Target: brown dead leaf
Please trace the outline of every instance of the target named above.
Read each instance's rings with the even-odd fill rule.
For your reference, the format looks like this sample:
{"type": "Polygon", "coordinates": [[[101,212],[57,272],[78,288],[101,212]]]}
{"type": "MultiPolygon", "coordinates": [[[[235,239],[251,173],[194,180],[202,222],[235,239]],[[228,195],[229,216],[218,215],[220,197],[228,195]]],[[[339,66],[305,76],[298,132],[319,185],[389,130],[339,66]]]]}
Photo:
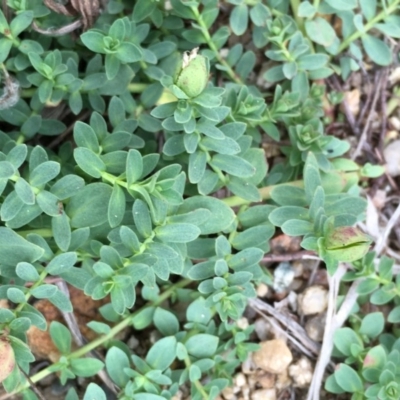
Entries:
{"type": "MultiPolygon", "coordinates": [[[[82,291],[69,285],[70,299],[74,309],[74,314],[76,318],[80,331],[84,337],[90,341],[94,339],[98,335],[89,328],[85,325],[92,320],[105,322],[98,310],[103,305],[109,302],[107,298],[96,301],[85,295],[82,291]]],[[[48,359],[53,362],[58,361],[60,355],[56,347],[52,341],[48,331],[40,331],[36,326],[31,326],[27,333],[28,341],[30,347],[33,353],[37,358],[44,359],[48,359]]],[[[55,321],[65,324],[61,312],[52,304],[47,300],[40,300],[34,304],[34,307],[43,314],[48,324],[55,321]]]]}
{"type": "Polygon", "coordinates": [[[271,251],[271,253],[275,254],[279,254],[292,253],[300,250],[300,243],[301,239],[297,237],[291,237],[287,235],[283,234],[277,236],[270,241],[271,251]]]}

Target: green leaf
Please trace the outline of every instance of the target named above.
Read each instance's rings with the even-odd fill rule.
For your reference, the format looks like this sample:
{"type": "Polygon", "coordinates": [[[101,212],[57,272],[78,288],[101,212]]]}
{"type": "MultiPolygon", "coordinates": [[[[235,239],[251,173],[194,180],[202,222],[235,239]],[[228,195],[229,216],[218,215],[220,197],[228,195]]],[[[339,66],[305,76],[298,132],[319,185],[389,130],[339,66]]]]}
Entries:
{"type": "Polygon", "coordinates": [[[125,387],[130,378],[124,373],[124,369],[130,367],[130,362],[127,355],[119,348],[114,346],[107,351],[107,354],[105,360],[106,369],[108,374],[113,381],[121,388],[125,387]]]}
{"type": "Polygon", "coordinates": [[[0,41],[0,62],[2,62],[3,63],[7,58],[12,47],[13,43],[10,39],[6,38],[1,38],[0,41]]]}
{"type": "Polygon", "coordinates": [[[107,400],[106,395],[102,388],[96,384],[94,383],[89,383],[84,395],[83,400],[107,400]]]}
{"type": "Polygon", "coordinates": [[[213,157],[210,163],[212,166],[218,168],[227,173],[237,177],[248,178],[252,176],[256,171],[254,167],[247,161],[240,157],[233,155],[217,154],[213,156],[213,157]]]}
{"type": "Polygon", "coordinates": [[[73,311],[73,307],[71,302],[67,296],[62,292],[58,289],[55,294],[48,299],[50,302],[63,312],[67,313],[71,313],[73,311]]]}
{"type": "Polygon", "coordinates": [[[75,160],[80,168],[89,175],[95,178],[101,178],[102,174],[106,169],[106,165],[99,156],[92,151],[88,149],[83,147],[79,147],[74,150],[74,156],[75,160]]]}
{"type": "Polygon", "coordinates": [[[60,210],[57,197],[48,191],[42,190],[36,197],[37,203],[42,211],[48,215],[51,216],[59,216],[60,212],[60,210]]]}
{"type": "Polygon", "coordinates": [[[108,206],[112,191],[112,189],[109,185],[102,183],[92,183],[80,189],[70,201],[67,206],[66,211],[71,220],[71,226],[75,228],[94,227],[102,224],[108,220],[108,206]]]}
{"type": "Polygon", "coordinates": [[[347,10],[351,10],[357,7],[357,0],[326,0],[326,3],[330,5],[334,10],[342,11],[347,10]]]}
{"type": "Polygon", "coordinates": [[[179,322],[177,318],[174,314],[167,310],[157,307],[155,311],[153,316],[153,320],[154,324],[159,331],[165,336],[171,336],[176,334],[179,330],[179,322]]]}
{"type": "Polygon", "coordinates": [[[67,328],[62,324],[56,321],[52,321],[50,325],[49,332],[52,340],[62,355],[68,355],[71,350],[71,334],[68,328],[67,328]]]}
{"type": "Polygon", "coordinates": [[[12,288],[8,288],[6,294],[8,299],[15,304],[24,303],[26,302],[26,300],[24,292],[20,289],[15,287],[10,287],[12,288]]]}
{"type": "Polygon", "coordinates": [[[37,166],[30,174],[29,179],[30,184],[35,187],[39,187],[43,186],[50,181],[56,177],[57,177],[60,172],[60,164],[56,162],[52,161],[46,161],[37,166]]]}
{"type": "Polygon", "coordinates": [[[16,170],[16,169],[11,162],[7,161],[0,161],[0,179],[7,179],[13,176],[16,170]]]}
{"type": "Polygon", "coordinates": [[[219,341],[219,337],[208,334],[197,334],[192,336],[185,342],[185,346],[189,354],[195,357],[200,358],[212,357],[215,353],[217,349],[219,341]]]}
{"type": "Polygon", "coordinates": [[[377,4],[377,0],[359,0],[360,7],[363,14],[366,20],[369,21],[375,17],[376,16],[377,4]]]}
{"type": "Polygon", "coordinates": [[[77,121],[74,126],[74,134],[73,132],[75,142],[78,147],[83,147],[88,149],[97,154],[98,154],[100,150],[97,136],[95,132],[91,126],[87,124],[80,121],[77,121]]]}
{"type": "Polygon", "coordinates": [[[20,13],[17,16],[11,20],[10,27],[11,33],[14,39],[16,39],[19,35],[22,32],[31,25],[33,18],[33,12],[31,11],[24,11],[20,13]]]}
{"type": "Polygon", "coordinates": [[[125,214],[126,202],[125,194],[122,188],[117,184],[115,184],[111,195],[110,200],[108,207],[108,219],[109,223],[112,228],[119,226],[125,214]]]}
{"type": "Polygon", "coordinates": [[[206,306],[204,298],[200,297],[192,302],[189,306],[186,311],[186,317],[188,322],[194,322],[205,325],[209,322],[212,317],[212,314],[210,308],[206,306]]]}
{"type": "Polygon", "coordinates": [[[58,247],[63,251],[68,251],[71,241],[71,230],[69,217],[63,212],[57,216],[53,216],[51,223],[52,233],[53,233],[53,237],[58,247]]]}
{"type": "Polygon", "coordinates": [[[123,42],[118,49],[116,54],[117,54],[118,59],[123,63],[133,63],[141,60],[143,56],[140,48],[134,44],[129,42],[123,42]]]}
{"type": "Polygon", "coordinates": [[[347,365],[342,363],[338,365],[340,366],[335,370],[334,375],[337,383],[341,388],[347,392],[353,393],[357,392],[361,392],[365,389],[361,379],[355,370],[347,365]]]}
{"type": "Polygon", "coordinates": [[[371,59],[375,63],[382,66],[389,66],[392,62],[392,53],[389,47],[385,42],[378,38],[372,35],[366,34],[361,37],[364,48],[367,54],[371,59]]]}
{"type": "Polygon", "coordinates": [[[57,292],[57,288],[55,285],[47,284],[43,284],[31,290],[31,294],[35,297],[39,299],[43,299],[45,298],[47,299],[53,296],[57,292]]]}
{"type": "Polygon", "coordinates": [[[36,268],[31,264],[26,262],[21,262],[17,264],[16,269],[16,274],[22,279],[28,282],[36,282],[40,278],[36,268]]]}
{"type": "Polygon", "coordinates": [[[198,225],[203,235],[217,233],[226,229],[231,225],[235,218],[235,215],[230,207],[229,207],[220,200],[212,197],[198,196],[192,196],[192,197],[185,199],[182,205],[178,209],[177,214],[185,214],[200,208],[209,210],[213,217],[198,225]]]}
{"type": "Polygon", "coordinates": [[[239,36],[246,32],[248,24],[248,19],[249,13],[248,6],[245,4],[241,4],[237,6],[235,6],[230,14],[230,18],[229,20],[232,30],[235,34],[235,35],[239,36]]]}
{"type": "Polygon", "coordinates": [[[66,272],[71,268],[74,266],[77,261],[77,254],[74,252],[65,252],[65,253],[57,255],[57,256],[53,258],[47,266],[46,269],[47,272],[52,275],[58,275],[66,272]]]}
{"type": "Polygon", "coordinates": [[[54,194],[59,200],[63,200],[72,197],[77,191],[83,187],[85,183],[84,179],[76,175],[69,174],[71,175],[66,175],[61,178],[54,184],[50,190],[50,192],[54,194]]]}
{"type": "Polygon", "coordinates": [[[314,154],[310,152],[308,154],[306,162],[304,168],[304,185],[306,194],[306,198],[311,201],[318,186],[321,186],[321,179],[318,164],[314,154]]]}
{"type": "Polygon", "coordinates": [[[393,323],[399,323],[400,321],[400,306],[395,306],[390,312],[388,316],[388,322],[393,323]]]}
{"type": "Polygon", "coordinates": [[[189,179],[191,183],[199,183],[204,175],[206,169],[207,159],[207,154],[200,150],[193,153],[189,155],[189,167],[188,171],[189,179]]]}
{"type": "Polygon", "coordinates": [[[84,33],[80,36],[80,38],[85,46],[95,53],[105,54],[104,46],[103,37],[104,39],[104,34],[91,30],[84,33]]]}
{"type": "Polygon", "coordinates": [[[156,236],[163,242],[180,243],[186,243],[194,240],[200,235],[201,231],[197,226],[191,224],[185,223],[177,223],[175,224],[169,224],[162,226],[156,227],[155,232],[156,236]]]}
{"type": "Polygon", "coordinates": [[[33,205],[35,202],[35,195],[33,190],[26,180],[20,177],[16,182],[14,187],[17,194],[20,199],[26,204],[33,205]]]}
{"type": "Polygon", "coordinates": [[[163,371],[169,367],[172,364],[176,357],[176,351],[177,341],[174,336],[169,336],[161,339],[156,342],[150,349],[146,357],[146,361],[153,369],[157,369],[163,371]]]}
{"type": "Polygon", "coordinates": [[[126,173],[128,186],[130,186],[134,183],[140,179],[143,173],[143,160],[141,155],[138,151],[134,149],[130,149],[126,161],[126,173]]]}
{"type": "Polygon", "coordinates": [[[274,232],[274,228],[269,224],[267,225],[261,225],[252,227],[246,230],[235,235],[231,242],[232,246],[239,250],[247,249],[245,248],[249,247],[260,247],[265,249],[265,247],[272,236],[274,232]]]}
{"type": "Polygon", "coordinates": [[[359,331],[360,334],[365,335],[372,339],[377,337],[383,332],[385,321],[383,314],[379,312],[368,313],[363,319],[359,331]]]}
{"type": "Polygon", "coordinates": [[[351,329],[346,327],[337,330],[334,335],[334,343],[340,352],[346,356],[351,356],[351,347],[353,344],[357,344],[362,347],[363,343],[357,334],[351,329]]]}
{"type": "Polygon", "coordinates": [[[79,358],[70,360],[70,366],[72,371],[76,376],[85,377],[91,377],[98,373],[104,366],[103,362],[97,359],[93,358],[79,358]]]}
{"type": "Polygon", "coordinates": [[[149,210],[147,205],[141,199],[136,199],[133,206],[132,211],[133,217],[137,228],[140,234],[145,238],[149,237],[152,232],[152,223],[149,210]]]}
{"type": "Polygon", "coordinates": [[[281,228],[284,233],[290,236],[302,236],[308,234],[313,233],[314,229],[314,226],[310,221],[292,219],[282,224],[281,228]]]}
{"type": "Polygon", "coordinates": [[[0,257],[2,265],[10,265],[12,266],[24,261],[30,263],[31,263],[37,260],[43,255],[44,251],[42,248],[31,243],[24,239],[12,230],[8,228],[4,227],[0,227],[0,257]]]}
{"type": "MultiPolygon", "coordinates": [[[[328,21],[321,17],[317,17],[313,19],[305,21],[305,28],[308,35],[312,41],[325,47],[331,46],[337,38],[335,31],[332,26],[328,21]]],[[[348,4],[350,2],[344,1],[348,4]]]]}
{"type": "Polygon", "coordinates": [[[152,14],[156,6],[156,3],[146,0],[138,0],[135,4],[133,10],[132,17],[135,22],[139,22],[143,20],[152,14]]]}

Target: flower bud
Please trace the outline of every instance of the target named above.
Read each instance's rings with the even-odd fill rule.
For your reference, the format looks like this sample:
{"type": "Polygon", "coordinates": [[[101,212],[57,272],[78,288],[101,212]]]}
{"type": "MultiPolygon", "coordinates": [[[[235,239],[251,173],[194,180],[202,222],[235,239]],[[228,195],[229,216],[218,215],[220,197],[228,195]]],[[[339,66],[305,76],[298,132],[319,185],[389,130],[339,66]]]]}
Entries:
{"type": "Polygon", "coordinates": [[[5,336],[1,336],[0,339],[0,382],[4,381],[11,373],[15,366],[15,357],[14,352],[11,345],[9,341],[5,336]]]}
{"type": "Polygon", "coordinates": [[[337,227],[325,237],[324,245],[326,254],[330,256],[330,258],[336,261],[347,262],[353,262],[363,257],[368,252],[371,242],[370,238],[360,230],[358,228],[350,227],[337,227]]]}
{"type": "Polygon", "coordinates": [[[194,98],[201,94],[207,85],[209,73],[207,60],[204,56],[197,54],[199,48],[194,48],[189,54],[184,52],[182,67],[178,75],[175,84],[190,98],[194,98]]]}

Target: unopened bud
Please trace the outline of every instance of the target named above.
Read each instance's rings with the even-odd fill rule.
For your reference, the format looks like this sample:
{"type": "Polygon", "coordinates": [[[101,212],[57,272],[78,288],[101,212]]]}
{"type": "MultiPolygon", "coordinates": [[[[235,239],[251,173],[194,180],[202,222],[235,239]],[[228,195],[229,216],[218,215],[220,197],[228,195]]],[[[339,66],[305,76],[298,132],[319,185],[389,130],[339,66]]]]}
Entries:
{"type": "Polygon", "coordinates": [[[209,74],[207,59],[203,56],[198,54],[198,48],[194,48],[189,54],[184,52],[182,68],[176,80],[176,84],[188,97],[193,98],[201,94],[207,85],[209,74]]]}
{"type": "Polygon", "coordinates": [[[371,242],[371,238],[357,228],[353,227],[339,227],[334,229],[331,233],[326,236],[324,244],[326,253],[334,260],[344,262],[353,262],[363,257],[368,252],[371,242]]]}
{"type": "Polygon", "coordinates": [[[15,357],[14,352],[10,343],[8,339],[4,336],[0,336],[0,382],[4,381],[12,372],[15,366],[15,357]]]}

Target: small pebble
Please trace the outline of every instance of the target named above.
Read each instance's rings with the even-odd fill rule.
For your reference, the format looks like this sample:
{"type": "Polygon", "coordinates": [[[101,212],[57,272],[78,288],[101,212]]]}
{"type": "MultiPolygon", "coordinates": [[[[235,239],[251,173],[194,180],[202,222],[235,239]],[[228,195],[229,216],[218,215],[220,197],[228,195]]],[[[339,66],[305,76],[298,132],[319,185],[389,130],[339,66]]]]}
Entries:
{"type": "Polygon", "coordinates": [[[238,373],[235,377],[235,381],[234,384],[239,387],[243,387],[244,386],[247,384],[246,376],[242,373],[238,373]]]}
{"type": "Polygon", "coordinates": [[[272,326],[271,325],[266,319],[262,318],[258,318],[254,323],[255,332],[260,341],[265,341],[268,337],[271,331],[272,326]]]}
{"type": "Polygon", "coordinates": [[[395,140],[387,145],[383,152],[386,163],[386,168],[387,172],[390,176],[395,177],[400,175],[400,156],[399,158],[400,150],[400,140],[395,140]]]}
{"type": "Polygon", "coordinates": [[[323,312],[327,308],[328,302],[328,291],[324,287],[320,286],[312,286],[305,289],[303,293],[298,296],[298,300],[299,310],[303,315],[308,315],[317,314],[323,312]]]}
{"type": "Polygon", "coordinates": [[[263,389],[254,391],[251,396],[251,400],[276,400],[276,390],[273,388],[269,389],[263,389]]]}
{"type": "Polygon", "coordinates": [[[302,388],[308,387],[311,382],[313,375],[313,371],[311,361],[307,358],[303,356],[296,363],[292,364],[289,368],[289,376],[293,379],[294,386],[302,388]]]}
{"type": "Polygon", "coordinates": [[[240,329],[244,330],[249,327],[249,323],[247,319],[248,318],[246,318],[243,317],[238,320],[237,320],[236,324],[240,329]]]}
{"type": "Polygon", "coordinates": [[[258,285],[256,289],[257,297],[261,298],[265,297],[268,293],[269,289],[267,285],[263,283],[262,283],[258,285]]]}
{"type": "Polygon", "coordinates": [[[260,343],[261,348],[254,353],[252,357],[254,362],[257,367],[265,371],[277,374],[281,373],[286,370],[289,365],[292,361],[293,357],[290,350],[284,341],[280,339],[276,339],[272,340],[266,341],[260,343]]]}
{"type": "Polygon", "coordinates": [[[325,313],[316,316],[308,320],[305,325],[305,329],[307,333],[308,336],[313,340],[318,342],[322,342],[325,328],[326,315],[325,313]]]}

